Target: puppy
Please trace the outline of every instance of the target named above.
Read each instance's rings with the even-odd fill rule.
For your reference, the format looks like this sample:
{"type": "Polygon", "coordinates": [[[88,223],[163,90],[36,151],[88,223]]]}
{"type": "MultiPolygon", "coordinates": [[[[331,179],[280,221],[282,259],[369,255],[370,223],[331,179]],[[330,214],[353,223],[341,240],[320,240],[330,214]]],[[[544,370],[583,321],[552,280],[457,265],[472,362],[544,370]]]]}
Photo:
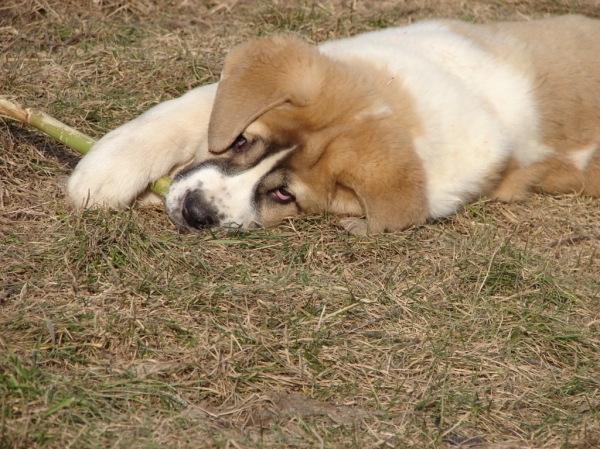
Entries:
{"type": "Polygon", "coordinates": [[[286,217],[322,210],[348,217],[341,222],[353,234],[397,231],[457,212],[466,203],[483,196],[507,202],[524,200],[530,192],[569,193],[600,196],[600,21],[578,16],[565,16],[546,20],[475,25],[451,20],[434,21],[377,31],[313,46],[292,35],[279,35],[257,39],[235,47],[226,58],[220,83],[196,89],[179,98],[159,105],[102,138],[76,168],[67,185],[70,202],[77,207],[95,205],[128,206],[158,177],[186,165],[173,180],[166,199],[167,212],[180,230],[193,231],[210,225],[251,227],[275,225],[286,217]]]}

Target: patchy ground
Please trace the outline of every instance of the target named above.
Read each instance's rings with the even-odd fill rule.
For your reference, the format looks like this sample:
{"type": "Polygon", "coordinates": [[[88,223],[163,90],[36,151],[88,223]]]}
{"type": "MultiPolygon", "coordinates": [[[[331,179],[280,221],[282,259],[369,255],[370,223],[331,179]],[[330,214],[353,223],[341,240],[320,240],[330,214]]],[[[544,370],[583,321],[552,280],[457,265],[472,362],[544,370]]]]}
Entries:
{"type": "MultiPolygon", "coordinates": [[[[600,202],[587,198],[539,196],[524,204],[502,205],[480,201],[454,217],[398,234],[359,238],[349,237],[336,224],[336,217],[316,216],[288,222],[273,230],[179,235],[161,209],[71,212],[64,201],[63,184],[80,156],[24,125],[0,119],[0,448],[293,447],[357,447],[598,448],[600,442],[600,202]]],[[[563,0],[527,1],[334,1],[62,0],[4,0],[0,5],[0,94],[44,110],[96,138],[159,102],[216,79],[228,48],[250,36],[289,30],[315,42],[432,17],[454,17],[472,21],[532,18],[574,12],[600,18],[600,2],[563,0]]]]}

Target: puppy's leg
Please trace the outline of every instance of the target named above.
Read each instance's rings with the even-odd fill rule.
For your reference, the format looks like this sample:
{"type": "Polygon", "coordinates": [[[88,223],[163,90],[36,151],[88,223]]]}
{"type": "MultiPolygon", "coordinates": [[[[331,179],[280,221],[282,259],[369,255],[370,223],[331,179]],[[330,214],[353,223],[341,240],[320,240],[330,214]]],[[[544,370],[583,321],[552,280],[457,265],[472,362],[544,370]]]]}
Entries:
{"type": "Polygon", "coordinates": [[[340,219],[339,223],[350,235],[359,236],[366,236],[368,233],[368,225],[367,220],[357,217],[345,217],[340,219]]]}
{"type": "Polygon", "coordinates": [[[67,190],[69,200],[74,207],[82,208],[98,205],[117,207],[129,206],[141,194],[145,192],[149,184],[177,167],[206,159],[208,155],[207,142],[208,124],[216,92],[217,84],[212,84],[195,89],[176,99],[161,103],[135,119],[110,132],[97,142],[90,151],[79,163],[68,181],[67,190]]]}
{"type": "Polygon", "coordinates": [[[543,177],[546,171],[545,164],[535,163],[527,167],[521,167],[515,158],[510,158],[507,162],[506,167],[502,169],[499,167],[493,171],[499,174],[496,180],[494,176],[490,176],[490,185],[485,189],[487,197],[493,200],[507,203],[524,201],[531,193],[532,185],[539,182],[543,177]]]}

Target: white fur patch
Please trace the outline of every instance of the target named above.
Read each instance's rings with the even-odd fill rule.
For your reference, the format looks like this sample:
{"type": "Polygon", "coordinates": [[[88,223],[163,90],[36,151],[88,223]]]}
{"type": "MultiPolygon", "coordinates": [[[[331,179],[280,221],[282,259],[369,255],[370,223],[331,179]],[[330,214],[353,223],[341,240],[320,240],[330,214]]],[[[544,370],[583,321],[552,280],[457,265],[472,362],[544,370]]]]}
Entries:
{"type": "Polygon", "coordinates": [[[584,172],[590,160],[594,153],[598,148],[598,146],[594,144],[582,150],[574,151],[568,154],[570,161],[580,170],[584,172]]]}
{"type": "Polygon", "coordinates": [[[250,169],[231,175],[222,172],[218,166],[210,165],[202,166],[175,180],[171,185],[167,195],[166,202],[167,211],[176,224],[184,228],[188,228],[182,215],[183,202],[189,193],[195,191],[201,192],[202,196],[217,213],[219,225],[248,227],[254,224],[260,223],[260,216],[255,207],[253,199],[259,181],[274,168],[277,163],[294,149],[290,148],[266,157],[250,169]]]}
{"type": "Polygon", "coordinates": [[[389,114],[393,112],[389,105],[384,102],[380,102],[368,109],[359,113],[355,116],[355,120],[361,120],[370,117],[389,114]]]}

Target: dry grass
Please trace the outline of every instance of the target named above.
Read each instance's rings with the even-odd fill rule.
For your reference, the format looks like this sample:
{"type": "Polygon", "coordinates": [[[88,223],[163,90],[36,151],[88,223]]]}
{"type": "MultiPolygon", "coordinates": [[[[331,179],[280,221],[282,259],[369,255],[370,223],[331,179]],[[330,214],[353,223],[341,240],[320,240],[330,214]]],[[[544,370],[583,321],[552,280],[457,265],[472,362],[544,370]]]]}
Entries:
{"type": "MultiPolygon", "coordinates": [[[[508,206],[482,202],[449,219],[398,234],[363,238],[349,237],[337,227],[335,217],[313,216],[264,231],[179,235],[161,210],[70,212],[66,207],[61,186],[79,157],[62,146],[21,125],[0,120],[0,448],[35,447],[368,447],[595,448],[600,446],[600,211],[597,199],[536,197],[526,204],[508,206]]],[[[4,0],[0,5],[0,93],[39,108],[96,137],[160,101],[217,78],[224,55],[232,45],[254,35],[290,30],[316,41],[424,18],[446,16],[478,21],[538,17],[574,11],[600,17],[600,2],[571,0],[519,1],[265,1],[135,0],[4,0]]]]}

